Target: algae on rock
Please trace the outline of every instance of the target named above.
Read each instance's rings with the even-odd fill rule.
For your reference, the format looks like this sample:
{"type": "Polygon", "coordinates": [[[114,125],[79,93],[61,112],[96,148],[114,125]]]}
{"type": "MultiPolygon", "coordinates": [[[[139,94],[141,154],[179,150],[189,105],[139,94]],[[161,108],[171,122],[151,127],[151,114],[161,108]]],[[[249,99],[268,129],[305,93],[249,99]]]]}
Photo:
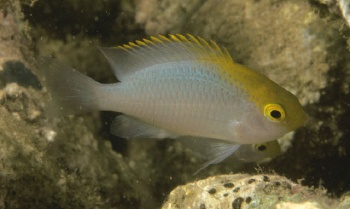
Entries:
{"type": "MultiPolygon", "coordinates": [[[[43,112],[48,93],[39,81],[40,77],[33,64],[33,56],[50,55],[85,72],[97,81],[116,82],[106,62],[96,46],[112,46],[142,38],[147,34],[188,33],[216,41],[228,49],[235,61],[255,69],[259,69],[273,80],[294,93],[299,97],[310,117],[309,123],[294,134],[290,149],[283,155],[266,165],[260,165],[260,173],[272,170],[294,180],[305,178],[304,184],[316,186],[321,182],[331,192],[340,195],[346,190],[350,190],[349,170],[343,162],[349,162],[350,142],[349,105],[350,59],[345,37],[349,31],[341,17],[330,14],[328,10],[313,1],[291,0],[278,1],[274,0],[192,1],[139,1],[104,1],[98,2],[65,0],[60,3],[48,0],[26,1],[11,0],[0,3],[0,116],[5,119],[0,122],[1,175],[0,204],[13,208],[137,208],[154,208],[159,206],[169,191],[173,188],[194,179],[219,174],[238,171],[256,174],[256,165],[248,164],[234,170],[230,161],[210,167],[196,176],[191,176],[199,167],[198,158],[186,153],[186,148],[177,142],[159,141],[124,141],[111,136],[108,131],[112,113],[92,114],[54,119],[46,119],[43,112]],[[122,142],[112,148],[110,142],[103,139],[112,139],[112,144],[122,142]]],[[[350,199],[345,195],[344,200],[350,199]]]]}
{"type": "Polygon", "coordinates": [[[48,92],[40,84],[33,62],[36,55],[31,48],[32,40],[29,34],[30,27],[24,20],[21,12],[20,1],[13,0],[1,6],[0,11],[0,100],[0,145],[1,169],[0,208],[124,208],[137,207],[143,204],[152,206],[154,202],[149,198],[145,198],[148,188],[141,182],[135,183],[135,174],[127,164],[121,155],[114,152],[109,141],[105,140],[102,136],[96,136],[99,125],[88,125],[95,122],[96,116],[61,118],[63,119],[46,119],[43,112],[48,92]]]}
{"type": "Polygon", "coordinates": [[[161,209],[172,209],[179,208],[183,209],[202,208],[218,209],[225,208],[241,209],[256,208],[262,209],[279,208],[298,208],[321,209],[333,208],[344,209],[350,207],[350,203],[344,199],[341,201],[333,200],[325,195],[326,191],[321,189],[317,189],[309,188],[293,182],[283,177],[276,175],[269,175],[265,174],[259,175],[234,174],[230,175],[220,175],[179,186],[172,191],[161,209]]]}

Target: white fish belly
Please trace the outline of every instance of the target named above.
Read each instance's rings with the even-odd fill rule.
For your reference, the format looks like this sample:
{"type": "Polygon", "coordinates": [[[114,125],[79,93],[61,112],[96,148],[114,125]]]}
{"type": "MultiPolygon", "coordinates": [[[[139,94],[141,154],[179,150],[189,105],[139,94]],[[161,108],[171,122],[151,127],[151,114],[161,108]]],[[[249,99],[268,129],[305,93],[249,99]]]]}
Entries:
{"type": "Polygon", "coordinates": [[[224,84],[222,80],[213,73],[215,69],[200,68],[194,69],[189,65],[177,65],[175,70],[173,65],[163,69],[150,68],[136,73],[131,77],[121,83],[116,85],[109,90],[111,94],[106,97],[101,105],[103,109],[121,112],[135,117],[147,123],[179,135],[192,136],[198,136],[211,138],[226,139],[229,135],[228,131],[229,123],[239,119],[242,105],[242,100],[237,97],[237,90],[224,84]]]}

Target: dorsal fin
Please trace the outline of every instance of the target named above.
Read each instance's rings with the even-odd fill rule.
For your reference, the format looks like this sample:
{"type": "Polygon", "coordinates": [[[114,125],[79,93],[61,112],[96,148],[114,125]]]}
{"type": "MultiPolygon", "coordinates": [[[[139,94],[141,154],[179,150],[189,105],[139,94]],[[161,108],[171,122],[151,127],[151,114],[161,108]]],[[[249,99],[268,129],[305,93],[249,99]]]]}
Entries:
{"type": "Polygon", "coordinates": [[[209,62],[221,62],[233,62],[232,58],[225,48],[221,48],[213,41],[208,42],[199,37],[195,37],[189,34],[186,36],[177,34],[167,36],[160,35],[156,37],[152,36],[148,39],[138,40],[121,46],[108,48],[99,48],[101,50],[108,60],[116,76],[120,81],[125,80],[130,75],[136,72],[151,66],[171,62],[186,61],[193,60],[209,62]]]}

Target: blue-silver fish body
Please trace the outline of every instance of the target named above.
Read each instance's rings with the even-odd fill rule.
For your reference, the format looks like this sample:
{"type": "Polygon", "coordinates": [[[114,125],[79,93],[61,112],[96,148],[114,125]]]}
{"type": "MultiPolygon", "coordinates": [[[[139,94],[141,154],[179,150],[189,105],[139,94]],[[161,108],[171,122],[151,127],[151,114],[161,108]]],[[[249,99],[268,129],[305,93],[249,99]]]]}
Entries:
{"type": "Polygon", "coordinates": [[[47,84],[53,97],[51,112],[55,114],[67,114],[100,110],[117,111],[125,114],[116,118],[111,125],[111,133],[126,138],[174,138],[183,137],[191,139],[213,139],[212,148],[209,154],[213,158],[206,165],[219,162],[238,149],[239,144],[256,144],[274,140],[304,124],[305,114],[296,97],[261,74],[234,62],[228,52],[223,48],[218,47],[214,42],[207,42],[200,38],[196,38],[192,36],[170,35],[169,38],[162,36],[146,39],[118,47],[106,48],[101,48],[113,69],[114,73],[120,82],[113,84],[101,84],[65,65],[48,58],[42,58],[38,60],[40,68],[45,68],[44,76],[47,80],[47,84]]]}
{"type": "MultiPolygon", "coordinates": [[[[135,73],[128,77],[127,83],[123,81],[120,83],[111,85],[107,87],[102,87],[104,94],[99,94],[100,109],[122,112],[126,114],[134,117],[153,126],[166,130],[170,136],[191,136],[221,139],[236,142],[240,141],[234,139],[232,131],[236,121],[232,118],[242,118],[242,113],[239,109],[246,108],[246,104],[240,97],[241,93],[236,90],[233,91],[220,84],[219,76],[215,76],[214,66],[209,66],[209,64],[199,64],[194,61],[185,61],[187,62],[170,63],[166,63],[151,67],[135,73]]],[[[163,138],[163,136],[154,136],[152,137],[163,138]]],[[[244,140],[243,143],[249,143],[244,140]]]]}

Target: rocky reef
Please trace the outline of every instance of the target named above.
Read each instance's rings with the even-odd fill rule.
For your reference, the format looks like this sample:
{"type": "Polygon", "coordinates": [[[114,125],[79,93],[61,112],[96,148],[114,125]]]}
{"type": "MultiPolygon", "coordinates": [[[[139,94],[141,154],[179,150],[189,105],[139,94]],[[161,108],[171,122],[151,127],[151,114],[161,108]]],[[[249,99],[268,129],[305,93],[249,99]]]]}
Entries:
{"type": "Polygon", "coordinates": [[[228,208],[237,209],[258,208],[262,209],[277,208],[296,208],[321,209],[332,208],[345,209],[350,207],[349,197],[343,198],[339,201],[330,198],[325,195],[326,191],[322,189],[314,189],[300,185],[278,175],[260,175],[234,174],[232,175],[219,175],[177,187],[170,194],[162,209],[171,209],[175,208],[188,209],[196,208],[201,209],[208,208],[215,209],[228,208]]]}
{"type": "Polygon", "coordinates": [[[185,208],[191,205],[195,208],[214,208],[225,205],[231,208],[267,207],[286,208],[325,208],[330,207],[349,208],[349,197],[343,194],[350,189],[350,171],[348,167],[350,147],[350,97],[349,93],[350,71],[348,4],[346,0],[248,0],[244,1],[186,0],[182,1],[158,0],[143,1],[139,0],[104,1],[72,0],[52,1],[46,0],[0,1],[0,134],[0,183],[0,208],[159,208],[166,199],[163,208],[185,208]],[[116,113],[106,112],[58,118],[47,118],[44,113],[45,104],[50,95],[40,81],[41,76],[34,64],[36,56],[51,56],[78,69],[98,81],[106,83],[117,81],[112,74],[106,61],[98,50],[97,46],[112,46],[152,35],[170,33],[189,33],[213,40],[228,49],[235,61],[260,71],[296,95],[300,100],[309,116],[308,124],[280,140],[284,153],[267,164],[236,164],[231,158],[218,165],[212,166],[195,176],[191,175],[200,167],[201,160],[185,146],[173,140],[135,140],[127,141],[109,134],[109,126],[116,113]],[[243,172],[247,174],[220,175],[243,172]],[[199,179],[206,179],[180,186],[199,179]],[[239,184],[240,192],[234,192],[239,184]]]}

